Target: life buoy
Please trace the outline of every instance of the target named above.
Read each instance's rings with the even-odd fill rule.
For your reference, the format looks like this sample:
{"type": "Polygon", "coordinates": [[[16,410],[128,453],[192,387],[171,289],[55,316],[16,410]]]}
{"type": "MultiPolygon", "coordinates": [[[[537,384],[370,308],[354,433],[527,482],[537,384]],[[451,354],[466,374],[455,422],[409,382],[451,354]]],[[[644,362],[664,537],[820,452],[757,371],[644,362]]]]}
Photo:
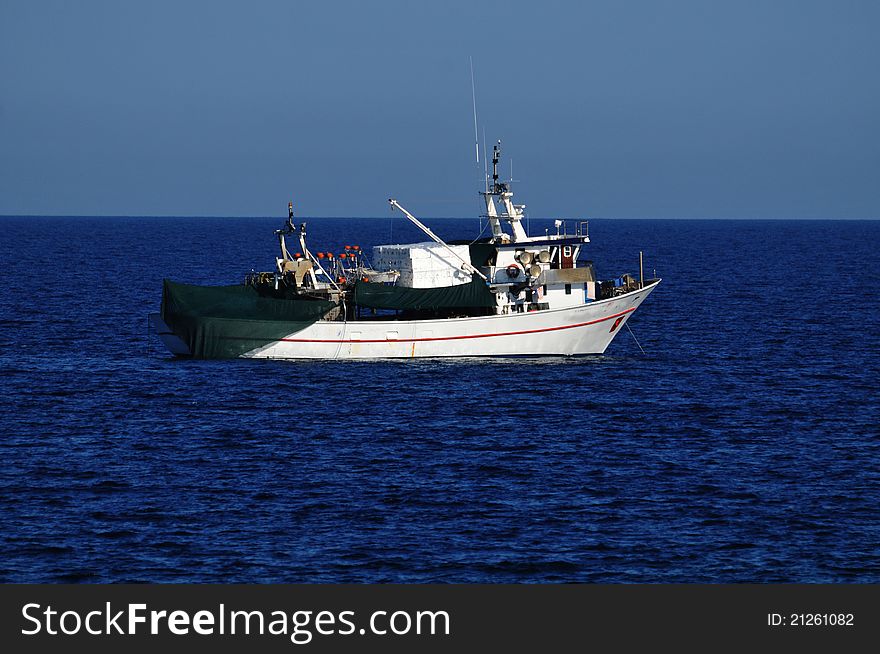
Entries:
{"type": "Polygon", "coordinates": [[[520,267],[514,264],[510,264],[506,269],[506,273],[510,278],[514,278],[519,276],[520,272],[520,267]]]}

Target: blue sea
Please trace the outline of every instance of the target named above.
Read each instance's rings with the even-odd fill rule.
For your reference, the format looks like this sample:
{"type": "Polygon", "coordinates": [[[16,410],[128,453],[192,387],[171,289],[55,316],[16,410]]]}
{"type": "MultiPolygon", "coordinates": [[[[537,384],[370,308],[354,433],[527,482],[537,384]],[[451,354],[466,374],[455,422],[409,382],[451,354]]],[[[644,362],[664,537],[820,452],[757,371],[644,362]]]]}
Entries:
{"type": "MultiPolygon", "coordinates": [[[[235,284],[251,269],[270,270],[276,253],[279,218],[0,218],[0,517],[0,582],[879,582],[880,567],[880,222],[808,221],[593,220],[583,257],[594,261],[601,279],[638,271],[638,251],[644,251],[646,272],[664,280],[629,322],[645,353],[624,329],[603,356],[581,358],[348,362],[199,361],[174,359],[148,331],[147,314],[159,309],[162,278],[194,283],[235,284]]],[[[398,218],[308,220],[309,240],[313,250],[425,240],[398,218]]],[[[481,228],[477,219],[430,221],[444,238],[473,238],[481,228]]],[[[548,223],[532,220],[531,232],[542,233],[548,223]]]]}

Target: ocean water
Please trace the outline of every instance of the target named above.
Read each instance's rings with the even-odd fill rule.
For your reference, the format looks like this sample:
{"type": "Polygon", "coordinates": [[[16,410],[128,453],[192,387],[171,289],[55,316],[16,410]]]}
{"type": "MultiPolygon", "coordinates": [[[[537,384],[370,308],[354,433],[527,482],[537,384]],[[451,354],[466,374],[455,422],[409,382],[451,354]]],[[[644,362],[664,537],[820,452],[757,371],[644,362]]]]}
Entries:
{"type": "MultiPolygon", "coordinates": [[[[602,279],[638,270],[638,251],[664,281],[629,322],[645,353],[624,329],[603,356],[574,359],[340,362],[197,361],[173,359],[148,332],[147,314],[158,309],[163,277],[194,283],[236,283],[251,269],[271,269],[281,218],[4,218],[0,220],[0,581],[17,582],[876,582],[880,579],[880,302],[880,222],[806,221],[592,221],[585,257],[593,260],[602,279]]],[[[310,219],[309,238],[314,250],[423,239],[399,219],[310,219]]],[[[477,219],[431,221],[444,238],[473,237],[479,230],[477,219]]]]}

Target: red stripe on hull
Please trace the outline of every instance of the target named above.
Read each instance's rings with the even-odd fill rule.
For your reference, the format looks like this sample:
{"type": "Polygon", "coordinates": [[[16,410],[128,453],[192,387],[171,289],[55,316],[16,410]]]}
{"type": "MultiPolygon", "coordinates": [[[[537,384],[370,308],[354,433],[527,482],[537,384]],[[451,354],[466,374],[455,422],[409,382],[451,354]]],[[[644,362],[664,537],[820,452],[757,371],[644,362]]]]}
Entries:
{"type": "Polygon", "coordinates": [[[635,310],[635,306],[624,311],[596,320],[570,325],[529,330],[496,333],[439,337],[391,339],[308,339],[286,338],[277,339],[281,342],[324,343],[371,343],[394,342],[414,342],[437,341],[484,338],[528,334],[555,331],[581,327],[602,322],[623,316],[635,310]]]}

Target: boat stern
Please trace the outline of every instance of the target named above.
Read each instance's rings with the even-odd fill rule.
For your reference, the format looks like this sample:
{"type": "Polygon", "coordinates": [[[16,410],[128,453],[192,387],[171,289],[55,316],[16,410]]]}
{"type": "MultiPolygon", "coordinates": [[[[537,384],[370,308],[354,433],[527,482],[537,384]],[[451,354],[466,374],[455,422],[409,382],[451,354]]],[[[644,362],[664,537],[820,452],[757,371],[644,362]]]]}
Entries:
{"type": "Polygon", "coordinates": [[[167,349],[173,354],[177,356],[191,356],[191,353],[185,342],[176,335],[173,331],[162,319],[161,314],[157,313],[152,313],[148,316],[151,327],[159,337],[167,349]]]}

